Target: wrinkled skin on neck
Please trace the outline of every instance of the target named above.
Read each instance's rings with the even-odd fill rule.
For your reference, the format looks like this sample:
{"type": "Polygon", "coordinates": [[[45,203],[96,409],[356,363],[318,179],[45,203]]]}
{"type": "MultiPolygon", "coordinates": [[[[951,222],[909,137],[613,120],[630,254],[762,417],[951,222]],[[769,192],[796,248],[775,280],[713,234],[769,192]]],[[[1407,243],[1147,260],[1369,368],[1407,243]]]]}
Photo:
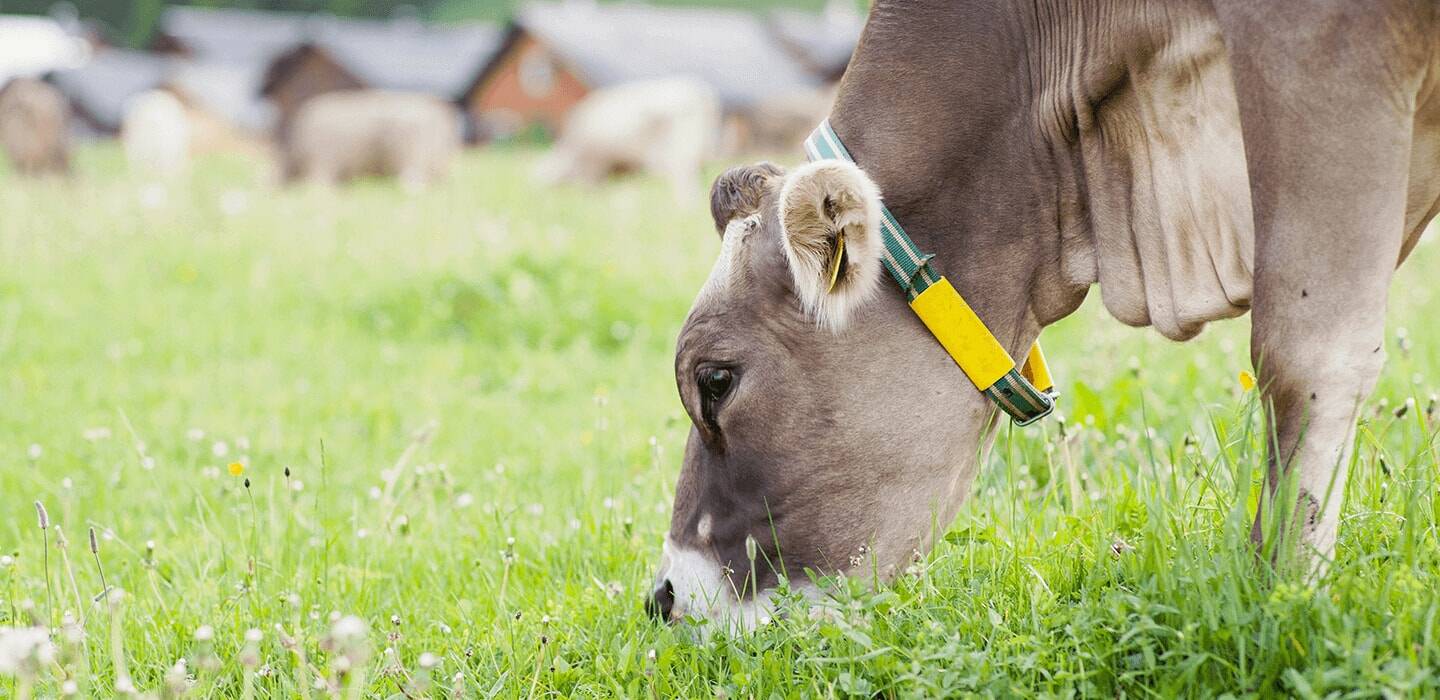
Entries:
{"type": "MultiPolygon", "coordinates": [[[[1248,187],[1225,55],[1205,5],[1139,2],[1125,7],[1162,20],[1140,21],[1101,2],[1011,7],[983,2],[878,0],[840,90],[830,123],[919,247],[934,253],[939,267],[1013,356],[1019,358],[1043,327],[1077,309],[1090,285],[1105,278],[1107,306],[1124,322],[1154,325],[1177,340],[1197,333],[1204,321],[1241,313],[1248,303],[1251,238],[1248,187]],[[1168,101],[1188,118],[1168,123],[1151,106],[1168,101]],[[1189,306],[1177,309],[1169,275],[1188,293],[1189,306]],[[1194,142],[1208,153],[1155,146],[1194,142]],[[1130,157],[1138,144],[1149,144],[1150,161],[1130,157]],[[1100,262],[1129,247],[1121,266],[1100,262]],[[1179,209],[1189,217],[1178,226],[1165,223],[1179,209]],[[1175,174],[1179,189],[1159,181],[1175,174]]],[[[658,584],[677,597],[672,615],[756,617],[746,538],[759,544],[754,574],[762,599],[781,574],[803,581],[803,571],[896,573],[948,526],[965,497],[991,438],[995,412],[921,325],[888,277],[842,332],[825,331],[803,312],[786,266],[776,201],[777,178],[748,178],[755,188],[716,186],[717,226],[727,231],[721,259],[679,335],[676,383],[694,426],[688,442],[658,584]],[[716,364],[735,368],[733,392],[718,406],[707,407],[696,377],[716,364]],[[752,223],[726,229],[729,213],[752,223]]]]}

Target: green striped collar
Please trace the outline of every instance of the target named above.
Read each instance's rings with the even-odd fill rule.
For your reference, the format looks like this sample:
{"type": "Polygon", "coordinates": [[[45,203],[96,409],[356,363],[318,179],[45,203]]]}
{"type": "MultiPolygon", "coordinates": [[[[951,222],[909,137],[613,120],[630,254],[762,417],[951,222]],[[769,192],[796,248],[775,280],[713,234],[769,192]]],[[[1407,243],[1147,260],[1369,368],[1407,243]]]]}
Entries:
{"type": "MultiPolygon", "coordinates": [[[[881,205],[881,229],[884,267],[905,294],[912,307],[973,383],[1018,425],[1027,425],[1051,413],[1054,403],[1050,385],[1038,389],[1026,378],[1026,374],[1042,378],[1048,384],[1048,374],[1038,343],[1031,349],[1023,372],[955,290],[932,264],[933,254],[923,252],[908,236],[888,208],[881,205]]],[[[855,162],[826,119],[803,143],[808,159],[813,161],[830,159],[855,162]]]]}

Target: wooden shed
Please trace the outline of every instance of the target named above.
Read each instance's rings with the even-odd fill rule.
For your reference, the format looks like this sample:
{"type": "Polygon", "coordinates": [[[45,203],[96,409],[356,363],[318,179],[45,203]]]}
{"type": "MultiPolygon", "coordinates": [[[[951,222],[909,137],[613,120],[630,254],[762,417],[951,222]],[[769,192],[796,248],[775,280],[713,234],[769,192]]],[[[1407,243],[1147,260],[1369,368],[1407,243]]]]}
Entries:
{"type": "Polygon", "coordinates": [[[276,106],[281,134],[302,104],[313,96],[337,90],[368,88],[426,93],[449,101],[458,101],[478,67],[486,65],[501,42],[500,30],[491,24],[473,24],[446,26],[426,25],[412,19],[378,21],[333,19],[309,24],[304,41],[271,59],[261,85],[261,94],[276,106]]]}
{"type": "Polygon", "coordinates": [[[841,17],[790,12],[764,15],[738,10],[695,7],[660,7],[636,3],[540,2],[521,7],[493,59],[477,74],[462,100],[473,121],[501,135],[538,125],[553,132],[563,124],[571,109],[590,91],[627,82],[663,77],[688,76],[703,80],[716,89],[728,119],[741,118],[767,102],[820,91],[838,77],[858,35],[860,20],[841,27],[841,17]],[[800,42],[808,22],[829,38],[817,43],[800,42]]]}
{"type": "Polygon", "coordinates": [[[544,43],[516,23],[507,31],[505,39],[492,61],[488,62],[466,91],[463,102],[472,122],[481,125],[490,135],[503,136],[513,134],[533,125],[552,133],[559,130],[569,112],[590,90],[584,80],[567,66],[563,59],[544,43]]]}

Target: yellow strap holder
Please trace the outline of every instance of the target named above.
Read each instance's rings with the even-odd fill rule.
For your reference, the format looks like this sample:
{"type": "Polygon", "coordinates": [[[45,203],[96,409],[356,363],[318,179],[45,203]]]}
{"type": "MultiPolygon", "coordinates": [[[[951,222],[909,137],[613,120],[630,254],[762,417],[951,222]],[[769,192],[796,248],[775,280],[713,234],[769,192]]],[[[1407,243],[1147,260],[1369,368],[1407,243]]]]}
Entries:
{"type": "Polygon", "coordinates": [[[910,303],[911,307],[977,388],[983,391],[1015,368],[1015,362],[946,278],[942,276],[937,282],[922,292],[910,303]]]}
{"type": "MultiPolygon", "coordinates": [[[[909,303],[913,310],[978,389],[984,391],[1016,367],[1015,363],[1008,353],[945,277],[941,278],[909,303]]],[[[1050,392],[1054,384],[1038,339],[1030,348],[1021,370],[1026,379],[1039,391],[1050,392]]]]}
{"type": "Polygon", "coordinates": [[[1023,376],[1038,390],[1048,393],[1053,393],[1054,383],[1038,338],[1030,349],[1021,370],[1023,376]]]}

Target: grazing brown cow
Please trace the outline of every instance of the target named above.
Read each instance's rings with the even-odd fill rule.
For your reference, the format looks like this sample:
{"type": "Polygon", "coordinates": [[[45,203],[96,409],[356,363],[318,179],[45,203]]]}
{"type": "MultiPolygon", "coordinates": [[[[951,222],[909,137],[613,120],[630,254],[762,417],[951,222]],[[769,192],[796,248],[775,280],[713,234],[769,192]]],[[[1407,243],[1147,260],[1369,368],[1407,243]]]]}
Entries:
{"type": "Polygon", "coordinates": [[[0,89],[0,143],[15,169],[22,174],[34,176],[69,173],[69,105],[59,91],[49,84],[34,79],[16,78],[0,89]]]}
{"type": "Polygon", "coordinates": [[[1209,321],[1253,311],[1252,355],[1272,425],[1268,509],[1291,513],[1277,527],[1321,565],[1332,555],[1357,413],[1383,364],[1383,329],[1389,280],[1440,207],[1440,4],[1432,0],[1200,0],[1066,1],[876,0],[829,122],[858,165],[829,160],[785,174],[770,165],[734,169],[716,181],[711,198],[723,250],[679,337],[675,367],[681,398],[693,424],[650,609],[670,620],[689,615],[752,623],[782,573],[797,582],[803,570],[896,573],[955,515],[993,438],[996,408],[969,382],[879,269],[879,197],[1013,356],[1019,357],[1044,327],[1072,313],[1095,284],[1115,318],[1184,341],[1209,321]]]}
{"type": "Polygon", "coordinates": [[[326,93],[304,102],[285,136],[284,173],[286,181],[305,180],[331,185],[365,176],[396,176],[408,189],[420,188],[445,177],[461,145],[461,123],[457,108],[429,95],[381,90],[357,90],[326,93]]]}

